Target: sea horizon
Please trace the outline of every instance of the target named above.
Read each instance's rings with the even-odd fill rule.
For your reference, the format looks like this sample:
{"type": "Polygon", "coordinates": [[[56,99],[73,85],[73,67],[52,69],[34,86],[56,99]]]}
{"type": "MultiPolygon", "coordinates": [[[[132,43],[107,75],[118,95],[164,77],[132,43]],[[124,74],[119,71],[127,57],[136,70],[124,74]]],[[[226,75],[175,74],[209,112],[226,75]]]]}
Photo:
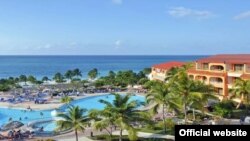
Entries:
{"type": "Polygon", "coordinates": [[[131,70],[137,72],[145,68],[148,68],[155,64],[171,61],[187,61],[185,62],[191,61],[208,56],[209,55],[4,55],[0,55],[0,62],[1,60],[0,69],[1,69],[0,78],[17,77],[23,74],[26,75],[32,75],[40,79],[44,76],[48,76],[51,79],[56,72],[64,74],[67,70],[71,70],[77,68],[81,70],[83,74],[83,79],[87,78],[88,71],[94,68],[97,68],[100,74],[99,76],[104,76],[110,71],[131,70]]]}

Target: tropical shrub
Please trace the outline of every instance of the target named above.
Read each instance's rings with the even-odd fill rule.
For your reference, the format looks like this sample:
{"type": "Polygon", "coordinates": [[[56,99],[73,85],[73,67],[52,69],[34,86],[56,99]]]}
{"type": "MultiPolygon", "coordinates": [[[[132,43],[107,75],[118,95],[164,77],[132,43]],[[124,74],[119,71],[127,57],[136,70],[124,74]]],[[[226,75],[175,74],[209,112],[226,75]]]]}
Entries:
{"type": "Polygon", "coordinates": [[[232,101],[223,101],[219,103],[217,103],[214,107],[214,113],[222,117],[231,117],[232,111],[233,113],[234,105],[232,101]]]}

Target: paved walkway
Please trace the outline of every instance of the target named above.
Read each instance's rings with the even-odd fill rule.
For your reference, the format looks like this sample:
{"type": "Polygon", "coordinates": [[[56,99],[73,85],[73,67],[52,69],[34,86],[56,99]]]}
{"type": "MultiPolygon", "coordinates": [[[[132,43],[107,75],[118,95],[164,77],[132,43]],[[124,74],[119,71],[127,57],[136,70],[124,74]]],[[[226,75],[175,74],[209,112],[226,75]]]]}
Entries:
{"type": "MultiPolygon", "coordinates": [[[[159,138],[166,139],[175,140],[175,137],[171,135],[167,135],[157,134],[152,133],[138,132],[137,135],[138,137],[149,138],[159,138]]],[[[112,135],[119,135],[120,131],[116,131],[112,133],[114,134],[112,135]]],[[[123,131],[123,135],[128,135],[127,131],[123,131]]]]}
{"type": "MultiPolygon", "coordinates": [[[[57,141],[75,141],[76,140],[75,137],[71,137],[73,138],[65,139],[57,139],[57,141]]],[[[79,137],[78,140],[81,141],[94,141],[86,137],[79,137]]]]}

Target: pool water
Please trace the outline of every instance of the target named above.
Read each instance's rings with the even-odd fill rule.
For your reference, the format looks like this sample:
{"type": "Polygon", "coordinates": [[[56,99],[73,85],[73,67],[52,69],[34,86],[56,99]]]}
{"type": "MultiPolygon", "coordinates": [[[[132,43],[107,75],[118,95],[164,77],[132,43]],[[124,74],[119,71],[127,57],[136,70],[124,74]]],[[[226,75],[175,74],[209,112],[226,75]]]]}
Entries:
{"type": "MultiPolygon", "coordinates": [[[[9,120],[12,119],[12,121],[19,121],[25,124],[26,124],[32,121],[47,120],[52,119],[51,113],[53,110],[54,109],[48,110],[35,110],[31,111],[22,109],[16,109],[4,108],[0,108],[0,126],[2,126],[4,124],[8,123],[9,120]]],[[[105,94],[107,95],[96,96],[84,98],[77,100],[71,102],[70,104],[76,106],[80,106],[78,107],[84,108],[88,110],[95,109],[103,109],[105,105],[98,101],[102,99],[111,102],[114,100],[114,96],[109,94],[105,94]]],[[[53,131],[55,128],[55,123],[51,122],[52,123],[45,123],[47,124],[42,126],[44,126],[44,131],[53,131]]],[[[144,96],[134,95],[133,97],[132,95],[130,100],[136,100],[140,102],[144,102],[145,101],[145,97],[144,96]]],[[[60,110],[64,111],[67,109],[67,105],[62,105],[64,106],[60,107],[60,110]]]]}
{"type": "Polygon", "coordinates": [[[49,132],[53,132],[56,126],[56,123],[54,122],[48,122],[44,123],[36,125],[36,127],[40,128],[43,127],[43,130],[49,132]]]}

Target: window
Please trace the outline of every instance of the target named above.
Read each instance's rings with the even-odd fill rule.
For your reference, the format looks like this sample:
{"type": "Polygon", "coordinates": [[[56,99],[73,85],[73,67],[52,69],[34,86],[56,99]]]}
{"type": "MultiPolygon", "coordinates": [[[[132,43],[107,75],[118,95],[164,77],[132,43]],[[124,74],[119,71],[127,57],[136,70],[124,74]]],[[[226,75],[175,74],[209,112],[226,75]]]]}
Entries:
{"type": "Polygon", "coordinates": [[[201,69],[201,64],[197,63],[197,69],[201,69]]]}
{"type": "Polygon", "coordinates": [[[223,71],[224,69],[224,67],[222,66],[217,65],[213,65],[212,67],[211,65],[211,70],[219,71],[223,71]]]}
{"type": "Polygon", "coordinates": [[[204,70],[208,70],[209,68],[209,64],[207,63],[203,63],[203,68],[204,70]]]}
{"type": "Polygon", "coordinates": [[[234,66],[234,70],[237,71],[243,71],[244,65],[242,64],[235,64],[234,66]]]}
{"type": "Polygon", "coordinates": [[[246,72],[249,73],[250,71],[250,65],[247,65],[247,69],[246,72]]]}

